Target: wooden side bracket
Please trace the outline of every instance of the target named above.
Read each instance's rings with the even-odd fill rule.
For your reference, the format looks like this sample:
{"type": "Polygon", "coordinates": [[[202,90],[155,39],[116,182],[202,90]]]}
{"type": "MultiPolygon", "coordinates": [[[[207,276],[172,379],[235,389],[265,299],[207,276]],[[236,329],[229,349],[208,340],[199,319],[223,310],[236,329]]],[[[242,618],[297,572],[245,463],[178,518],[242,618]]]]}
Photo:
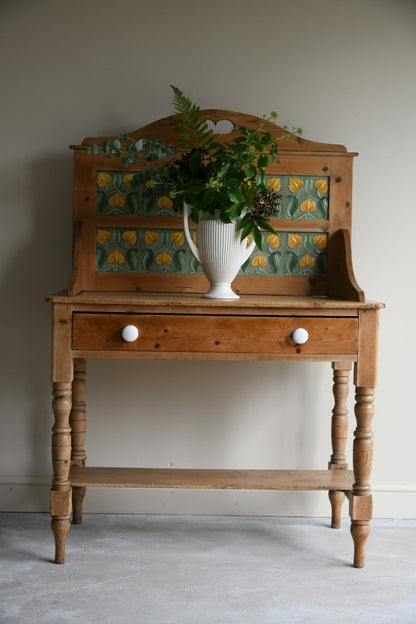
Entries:
{"type": "Polygon", "coordinates": [[[359,286],[355,277],[353,267],[351,245],[351,236],[348,229],[343,228],[335,231],[330,240],[330,252],[332,265],[328,291],[329,296],[339,297],[355,301],[365,301],[365,296],[364,292],[359,286]]]}

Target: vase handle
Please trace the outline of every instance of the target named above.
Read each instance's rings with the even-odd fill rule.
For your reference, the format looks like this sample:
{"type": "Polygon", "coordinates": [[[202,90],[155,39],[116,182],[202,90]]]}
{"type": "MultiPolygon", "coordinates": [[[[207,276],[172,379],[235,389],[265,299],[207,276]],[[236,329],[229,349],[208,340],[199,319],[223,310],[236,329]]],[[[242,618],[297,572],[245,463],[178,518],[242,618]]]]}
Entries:
{"type": "Polygon", "coordinates": [[[244,258],[242,264],[248,260],[248,259],[251,255],[253,251],[256,246],[254,239],[254,237],[248,246],[247,246],[244,254],[244,258]]]}
{"type": "Polygon", "coordinates": [[[197,248],[193,242],[191,235],[189,230],[188,219],[190,213],[190,209],[188,205],[184,201],[183,210],[183,219],[184,231],[186,239],[192,253],[197,260],[197,261],[201,263],[199,253],[197,248]]]}

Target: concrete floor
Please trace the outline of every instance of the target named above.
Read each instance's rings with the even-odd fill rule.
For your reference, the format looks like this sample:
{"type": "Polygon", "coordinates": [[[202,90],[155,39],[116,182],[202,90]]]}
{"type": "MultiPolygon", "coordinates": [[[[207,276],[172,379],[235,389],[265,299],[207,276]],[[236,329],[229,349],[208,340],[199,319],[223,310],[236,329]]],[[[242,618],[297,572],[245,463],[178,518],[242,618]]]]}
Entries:
{"type": "Polygon", "coordinates": [[[416,520],[378,520],[372,522],[372,531],[367,547],[367,564],[363,570],[351,567],[352,549],[348,520],[344,520],[341,530],[330,530],[327,520],[302,518],[110,515],[85,515],[83,526],[72,526],[68,537],[66,565],[57,566],[51,562],[53,548],[48,516],[44,514],[2,513],[0,517],[0,624],[61,624],[81,622],[92,624],[332,624],[374,623],[416,624],[416,520]]]}

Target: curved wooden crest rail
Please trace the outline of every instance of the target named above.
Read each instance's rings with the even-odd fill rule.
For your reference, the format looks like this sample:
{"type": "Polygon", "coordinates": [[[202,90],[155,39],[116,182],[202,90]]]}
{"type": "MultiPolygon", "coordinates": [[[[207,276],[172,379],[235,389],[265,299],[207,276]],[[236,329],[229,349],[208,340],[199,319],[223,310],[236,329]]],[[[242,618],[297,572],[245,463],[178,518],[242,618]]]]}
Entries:
{"type": "MultiPolygon", "coordinates": [[[[207,289],[206,279],[187,253],[183,240],[181,220],[169,211],[169,203],[163,195],[148,196],[146,189],[131,187],[131,172],[116,159],[107,162],[104,157],[87,155],[87,146],[109,137],[87,138],[81,146],[74,146],[74,222],[73,273],[68,290],[47,298],[53,305],[53,353],[52,366],[54,423],[52,438],[53,480],[50,503],[57,563],[65,562],[65,545],[72,511],[74,524],[82,521],[82,503],[86,487],[186,488],[195,489],[328,490],[332,509],[332,527],[339,527],[343,498],[349,498],[355,567],[362,567],[372,512],[370,477],[373,447],[371,426],[377,363],[378,317],[382,304],[367,301],[354,277],[351,258],[352,156],[342,145],[322,144],[291,136],[281,144],[278,159],[267,171],[269,183],[283,194],[282,211],[273,223],[280,236],[265,240],[264,253],[255,252],[234,283],[241,297],[238,301],[203,300],[200,295],[207,289]],[[333,373],[332,451],[327,469],[318,471],[276,470],[194,470],[87,467],[85,450],[86,412],[84,397],[87,358],[123,358],[241,360],[331,361],[333,373]],[[347,397],[352,363],[354,368],[356,430],[353,447],[353,470],[348,470],[345,452],[347,437],[347,397]],[[127,324],[138,328],[140,336],[133,342],[125,342],[120,333],[127,324]],[[304,344],[297,344],[291,335],[298,326],[307,329],[310,339],[304,344]]],[[[176,143],[170,116],[132,133],[137,137],[164,136],[167,142],[176,143]]],[[[232,111],[210,110],[204,112],[215,123],[227,118],[236,126],[256,127],[261,119],[232,111]]],[[[278,137],[285,131],[272,123],[267,128],[278,137]]]]}

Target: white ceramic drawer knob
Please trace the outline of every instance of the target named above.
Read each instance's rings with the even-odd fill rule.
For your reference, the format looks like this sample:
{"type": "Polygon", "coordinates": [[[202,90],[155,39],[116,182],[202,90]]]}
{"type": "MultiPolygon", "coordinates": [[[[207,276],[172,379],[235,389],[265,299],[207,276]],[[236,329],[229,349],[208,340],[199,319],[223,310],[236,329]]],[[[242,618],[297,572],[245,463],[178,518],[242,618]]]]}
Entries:
{"type": "Polygon", "coordinates": [[[292,332],[292,338],[296,344],[303,344],[307,342],[309,337],[308,331],[306,329],[302,328],[298,328],[292,332]]]}
{"type": "Polygon", "coordinates": [[[137,327],[133,325],[127,325],[122,329],[121,334],[122,339],[127,342],[133,342],[137,339],[139,335],[139,331],[137,327]]]}

